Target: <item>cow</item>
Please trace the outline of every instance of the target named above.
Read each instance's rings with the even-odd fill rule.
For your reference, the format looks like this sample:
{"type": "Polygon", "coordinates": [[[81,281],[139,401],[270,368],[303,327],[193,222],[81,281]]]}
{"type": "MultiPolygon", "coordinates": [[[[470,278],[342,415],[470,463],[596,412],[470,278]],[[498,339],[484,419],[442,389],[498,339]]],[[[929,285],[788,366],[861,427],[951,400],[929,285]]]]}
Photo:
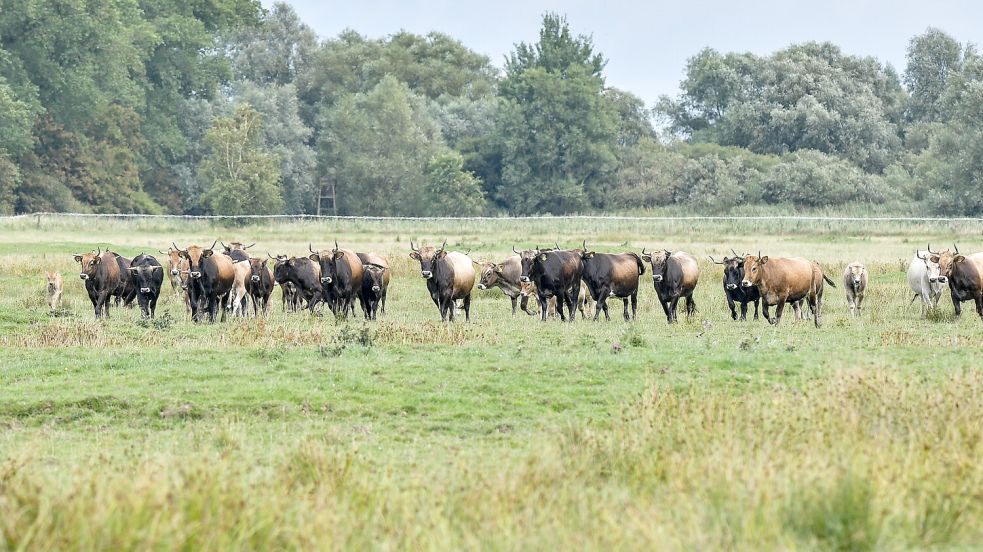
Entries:
{"type": "Polygon", "coordinates": [[[610,320],[607,304],[609,296],[623,299],[624,317],[626,321],[635,320],[637,309],[637,297],[640,275],[645,273],[645,266],[639,256],[632,252],[615,254],[599,253],[588,250],[585,239],[580,253],[583,266],[582,278],[595,302],[593,319],[597,321],[601,310],[603,309],[606,320],[610,320]],[[629,298],[631,305],[631,314],[629,318],[629,298]]]}
{"type": "MultiPolygon", "coordinates": [[[[590,296],[586,283],[582,282],[577,302],[577,307],[582,317],[586,319],[591,316],[590,296]]],[[[536,285],[530,281],[520,282],[520,293],[523,298],[537,297],[536,285]]],[[[548,305],[548,317],[556,316],[556,296],[549,298],[548,305]]],[[[530,313],[534,315],[539,313],[530,313]]]]}
{"type": "Polygon", "coordinates": [[[869,276],[864,265],[858,261],[849,264],[845,269],[843,275],[843,282],[848,306],[852,316],[860,316],[869,276]]]}
{"type": "Polygon", "coordinates": [[[385,306],[389,283],[391,278],[391,272],[386,258],[375,253],[370,252],[366,253],[357,253],[358,258],[362,261],[364,270],[361,289],[358,296],[363,312],[367,320],[375,320],[379,311],[385,314],[385,306]]]}
{"type": "Polygon", "coordinates": [[[431,246],[415,247],[411,241],[411,251],[409,257],[420,262],[420,274],[426,281],[427,288],[440,313],[442,321],[453,321],[455,313],[455,301],[461,299],[466,321],[470,321],[471,294],[474,286],[475,274],[471,259],[464,253],[446,251],[446,240],[438,250],[431,246]]]}
{"type": "Polygon", "coordinates": [[[164,268],[155,257],[142,253],[133,259],[127,271],[127,275],[136,291],[136,298],[140,307],[142,319],[154,318],[157,304],[161,291],[164,275],[164,268]]]}
{"type": "Polygon", "coordinates": [[[821,327],[821,312],[824,282],[835,288],[835,283],[825,275],[818,263],[801,258],[776,258],[772,259],[767,256],[761,256],[759,251],[758,256],[746,255],[744,265],[745,277],[741,285],[747,288],[757,287],[762,299],[764,316],[773,325],[779,323],[786,303],[807,300],[814,319],[815,328],[821,327]],[[776,306],[775,318],[769,316],[768,306],[776,306]]]}
{"type": "Polygon", "coordinates": [[[289,259],[286,255],[279,255],[275,258],[267,252],[268,257],[274,261],[273,275],[274,277],[274,284],[281,287],[281,294],[283,312],[294,312],[302,308],[302,300],[295,284],[288,278],[288,268],[287,263],[289,259]]]}
{"type": "Polygon", "coordinates": [[[128,276],[128,269],[131,267],[132,259],[126,258],[114,253],[120,272],[120,281],[118,287],[113,293],[115,306],[119,308],[121,306],[131,308],[136,295],[136,289],[128,276]]]}
{"type": "Polygon", "coordinates": [[[269,299],[272,294],[275,281],[273,272],[268,266],[268,260],[255,258],[248,260],[250,271],[249,279],[247,283],[247,291],[252,300],[253,310],[257,316],[261,311],[265,317],[269,312],[269,299]]]}
{"type": "Polygon", "coordinates": [[[940,254],[931,251],[930,243],[927,250],[921,251],[916,250],[915,254],[910,263],[907,272],[907,281],[914,294],[912,301],[921,297],[921,317],[925,318],[930,311],[936,311],[945,281],[940,278],[940,269],[937,261],[933,262],[932,257],[940,254]]]}
{"type": "Polygon", "coordinates": [[[169,248],[166,252],[162,250],[158,250],[160,254],[167,255],[167,272],[170,283],[177,299],[185,304],[186,311],[190,312],[191,308],[189,295],[187,292],[187,284],[189,268],[187,260],[182,257],[179,250],[169,248]]]}
{"type": "Polygon", "coordinates": [[[723,286],[733,320],[738,320],[736,304],[740,302],[740,320],[745,322],[748,309],[748,303],[754,303],[754,320],[759,319],[759,311],[760,295],[756,287],[744,288],[741,284],[744,278],[743,257],[732,250],[735,256],[731,259],[725,256],[722,261],[716,261],[712,256],[708,257],[712,263],[722,265],[724,269],[723,278],[723,286]]]}
{"type": "MultiPolygon", "coordinates": [[[[321,281],[321,272],[320,265],[309,257],[284,257],[282,263],[283,288],[285,293],[284,300],[286,304],[288,300],[286,293],[288,284],[292,285],[295,291],[292,300],[295,309],[299,310],[305,301],[308,309],[312,314],[319,303],[320,305],[323,295],[323,289],[321,281]]],[[[275,279],[280,277],[275,269],[274,273],[275,279]]],[[[279,260],[276,268],[281,268],[279,260]]]]}
{"type": "Polygon", "coordinates": [[[511,299],[513,318],[516,314],[518,305],[527,315],[534,315],[539,313],[529,310],[528,304],[530,295],[521,293],[521,259],[519,255],[513,255],[500,263],[487,262],[474,264],[481,266],[478,287],[481,291],[498,287],[507,296],[511,299]]]}
{"type": "Polygon", "coordinates": [[[192,319],[197,322],[205,318],[210,322],[214,322],[220,308],[222,312],[221,319],[224,321],[231,291],[235,280],[235,271],[231,257],[224,255],[213,255],[216,242],[206,249],[194,244],[183,250],[172,243],[172,245],[189,264],[189,272],[188,289],[192,312],[192,319]]]}
{"type": "Polygon", "coordinates": [[[61,299],[63,292],[63,282],[61,274],[57,271],[53,272],[46,271],[47,283],[46,289],[48,305],[50,310],[57,310],[61,304],[61,299]]]}
{"type": "Polygon", "coordinates": [[[246,246],[240,242],[233,242],[227,244],[220,242],[223,248],[223,253],[233,259],[233,261],[248,261],[251,257],[246,250],[256,245],[254,244],[256,243],[246,246]]]}
{"type": "Polygon", "coordinates": [[[973,300],[978,314],[983,321],[983,253],[977,253],[966,256],[959,253],[958,248],[954,243],[954,251],[945,250],[931,257],[932,262],[937,262],[939,266],[939,279],[948,285],[957,321],[961,315],[961,302],[973,300]]]}
{"type": "Polygon", "coordinates": [[[641,258],[651,264],[653,284],[669,324],[678,322],[677,313],[677,306],[680,299],[685,299],[687,318],[695,312],[696,306],[693,294],[699,278],[699,268],[695,257],[687,253],[679,251],[673,252],[665,249],[661,252],[654,252],[646,253],[643,247],[641,258]]]}
{"type": "Polygon", "coordinates": [[[580,250],[542,249],[537,248],[519,253],[513,246],[513,252],[519,254],[522,270],[519,281],[530,281],[536,285],[536,292],[540,307],[541,320],[546,321],[548,313],[548,301],[550,297],[556,297],[556,308],[562,320],[567,320],[564,308],[569,312],[569,322],[575,321],[576,305],[582,286],[582,276],[584,268],[580,250]]]}
{"type": "Polygon", "coordinates": [[[81,265],[80,278],[84,283],[86,290],[94,309],[95,316],[98,320],[104,315],[109,319],[109,299],[119,286],[121,278],[119,267],[115,254],[109,251],[102,252],[100,247],[97,251],[84,254],[75,254],[73,259],[81,265]]]}
{"type": "Polygon", "coordinates": [[[234,278],[230,301],[231,311],[234,316],[247,316],[247,302],[248,296],[247,287],[252,273],[249,260],[233,260],[234,278]]]}
{"type": "Polygon", "coordinates": [[[350,311],[354,316],[355,303],[362,286],[363,268],[362,262],[354,251],[347,249],[339,248],[336,240],[335,247],[328,253],[322,254],[318,251],[313,250],[312,244],[308,244],[311,254],[309,258],[320,265],[321,274],[320,279],[322,287],[323,299],[335,315],[340,315],[347,319],[350,311]]]}

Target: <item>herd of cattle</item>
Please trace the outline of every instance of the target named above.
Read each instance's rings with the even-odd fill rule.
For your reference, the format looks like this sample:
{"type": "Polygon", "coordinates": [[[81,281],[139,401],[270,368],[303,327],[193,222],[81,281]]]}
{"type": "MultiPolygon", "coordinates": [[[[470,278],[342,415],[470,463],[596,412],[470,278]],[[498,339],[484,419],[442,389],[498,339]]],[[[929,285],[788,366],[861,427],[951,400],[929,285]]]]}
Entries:
{"type": "MultiPolygon", "coordinates": [[[[214,321],[220,315],[268,314],[274,286],[280,285],[284,311],[314,310],[324,304],[338,317],[354,316],[357,300],[366,319],[374,321],[380,311],[384,314],[391,273],[386,257],[372,252],[362,253],[339,247],[319,252],[309,245],[310,255],[297,257],[279,256],[253,257],[248,251],[251,247],[235,241],[216,253],[217,240],[209,249],[194,244],[183,249],[174,244],[166,251],[166,268],[154,256],[142,254],[130,260],[108,250],[74,255],[97,318],[109,315],[110,304],[129,306],[136,299],[144,316],[153,319],[166,272],[176,297],[183,302],[195,321],[214,321]]],[[[700,274],[697,258],[685,252],[664,250],[648,252],[601,253],[590,250],[585,241],[579,249],[537,248],[520,251],[499,263],[474,261],[467,254],[430,246],[417,247],[411,242],[409,256],[420,264],[420,273],[443,321],[452,321],[460,309],[468,321],[478,265],[478,289],[500,288],[511,300],[513,316],[518,306],[530,315],[529,297],[537,298],[542,321],[555,312],[562,320],[574,321],[578,309],[586,318],[592,302],[594,321],[602,311],[609,321],[608,299],[622,299],[624,320],[635,320],[640,277],[649,270],[661,306],[669,324],[677,321],[677,304],[683,299],[687,317],[697,309],[693,296],[700,274]]],[[[836,286],[817,263],[803,258],[781,258],[733,252],[735,256],[709,260],[723,267],[723,288],[733,319],[746,320],[748,305],[753,303],[755,320],[760,306],[765,318],[774,325],[780,321],[786,304],[790,304],[799,320],[811,317],[820,328],[824,285],[836,286]],[[769,307],[775,307],[775,317],[769,315],[769,307]]],[[[965,256],[954,249],[916,251],[908,267],[908,281],[916,299],[922,298],[922,316],[936,307],[944,286],[948,286],[957,318],[963,301],[975,300],[978,315],[983,319],[983,253],[965,256]]],[[[865,265],[855,261],[847,266],[842,276],[851,315],[860,316],[868,281],[865,265]]],[[[49,272],[49,299],[61,296],[60,279],[49,272]]]]}

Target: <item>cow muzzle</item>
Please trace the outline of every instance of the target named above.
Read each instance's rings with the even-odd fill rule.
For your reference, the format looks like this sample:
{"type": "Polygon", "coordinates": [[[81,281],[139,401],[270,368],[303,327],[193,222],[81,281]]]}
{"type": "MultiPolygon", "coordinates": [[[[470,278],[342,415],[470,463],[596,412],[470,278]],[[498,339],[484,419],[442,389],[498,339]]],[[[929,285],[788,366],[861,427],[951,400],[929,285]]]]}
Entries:
{"type": "Polygon", "coordinates": [[[653,275],[653,280],[656,282],[662,282],[663,280],[663,276],[661,275],[653,275]]]}
{"type": "Polygon", "coordinates": [[[487,288],[486,284],[480,283],[477,286],[479,290],[486,290],[487,288]]]}
{"type": "Polygon", "coordinates": [[[521,276],[520,279],[521,282],[529,282],[530,280],[531,279],[527,276],[521,276]]]}
{"type": "Polygon", "coordinates": [[[947,277],[942,277],[940,276],[937,280],[937,282],[943,284],[947,283],[947,277]]]}
{"type": "Polygon", "coordinates": [[[196,279],[201,277],[201,272],[197,271],[191,271],[190,273],[189,271],[189,276],[196,279]]]}
{"type": "Polygon", "coordinates": [[[428,279],[432,278],[433,275],[431,271],[421,271],[421,275],[424,279],[428,279]]]}
{"type": "Polygon", "coordinates": [[[743,280],[742,282],[742,286],[746,288],[748,288],[752,287],[753,284],[748,280],[743,280]]]}
{"type": "Polygon", "coordinates": [[[89,278],[88,274],[84,273],[80,273],[79,277],[80,277],[81,280],[88,280],[89,278]]]}
{"type": "Polygon", "coordinates": [[[254,276],[251,276],[250,280],[255,283],[259,283],[260,279],[260,277],[256,275],[252,275],[254,276]]]}
{"type": "Polygon", "coordinates": [[[141,287],[140,290],[140,292],[146,294],[150,294],[151,292],[151,288],[147,287],[141,287]]]}
{"type": "Polygon", "coordinates": [[[725,289],[730,290],[735,290],[739,287],[738,286],[737,284],[729,283],[725,285],[725,289]]]}
{"type": "Polygon", "coordinates": [[[374,292],[378,292],[381,290],[380,286],[372,286],[371,290],[374,292]]]}
{"type": "Polygon", "coordinates": [[[861,283],[860,279],[854,279],[853,281],[853,285],[855,286],[859,286],[861,283]]]}
{"type": "Polygon", "coordinates": [[[330,277],[322,277],[321,280],[322,284],[329,284],[332,282],[332,278],[330,277]]]}
{"type": "Polygon", "coordinates": [[[170,274],[174,276],[178,276],[180,273],[178,269],[172,269],[170,272],[170,274]]]}

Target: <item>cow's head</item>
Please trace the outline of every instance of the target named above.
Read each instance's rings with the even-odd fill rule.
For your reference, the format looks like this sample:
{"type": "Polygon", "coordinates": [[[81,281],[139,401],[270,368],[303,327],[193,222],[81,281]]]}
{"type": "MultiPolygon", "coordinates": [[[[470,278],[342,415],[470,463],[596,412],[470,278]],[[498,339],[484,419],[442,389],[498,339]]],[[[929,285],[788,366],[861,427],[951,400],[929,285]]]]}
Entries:
{"type": "Polygon", "coordinates": [[[231,254],[232,251],[244,251],[256,245],[254,243],[249,245],[245,245],[241,242],[230,242],[228,245],[223,242],[219,242],[222,246],[226,255],[231,254]]]}
{"type": "Polygon", "coordinates": [[[192,279],[197,279],[201,277],[203,273],[202,265],[204,260],[212,256],[214,252],[214,248],[217,243],[217,239],[210,247],[206,249],[197,245],[193,245],[184,250],[182,250],[172,243],[173,247],[179,250],[180,256],[184,259],[188,261],[189,267],[189,277],[192,279]]]}
{"type": "Polygon", "coordinates": [[[742,281],[742,286],[748,288],[757,286],[763,281],[763,268],[768,262],[768,256],[761,256],[759,251],[758,256],[752,255],[747,255],[744,259],[744,278],[742,281]]]}
{"type": "Polygon", "coordinates": [[[329,252],[323,254],[318,251],[313,250],[312,244],[309,244],[309,249],[311,253],[309,256],[310,259],[319,265],[321,272],[320,280],[322,284],[331,284],[336,278],[336,262],[344,257],[344,252],[339,250],[337,242],[335,242],[335,248],[329,252]]]}
{"type": "Polygon", "coordinates": [[[536,263],[544,263],[548,257],[547,250],[543,250],[538,248],[518,252],[513,245],[513,252],[519,254],[520,258],[521,269],[520,282],[530,282],[533,268],[536,263]]]}
{"type": "Polygon", "coordinates": [[[166,251],[158,250],[160,254],[167,256],[167,262],[166,271],[172,276],[181,276],[182,272],[186,272],[188,268],[186,260],[181,255],[180,250],[172,247],[166,251]]]}
{"type": "Polygon", "coordinates": [[[930,284],[936,284],[940,283],[940,270],[938,262],[939,253],[931,251],[930,246],[925,254],[923,254],[916,250],[916,257],[922,261],[925,269],[925,273],[929,280],[930,284]],[[931,261],[934,256],[936,261],[931,261]]]}
{"type": "Polygon", "coordinates": [[[249,261],[250,267],[250,281],[257,284],[261,282],[263,274],[269,274],[268,267],[267,268],[268,259],[251,258],[249,261]]]}
{"type": "Polygon", "coordinates": [[[863,277],[866,272],[866,268],[862,264],[858,263],[851,263],[847,268],[849,275],[850,280],[853,286],[857,286],[861,285],[863,277]]]}
{"type": "Polygon", "coordinates": [[[536,289],[535,284],[531,281],[524,281],[520,283],[520,294],[524,297],[530,297],[536,295],[536,289]]]}
{"type": "Polygon", "coordinates": [[[80,279],[87,280],[94,277],[101,261],[101,248],[98,248],[97,252],[91,252],[83,254],[75,254],[74,257],[75,261],[81,263],[80,279]]]}
{"type": "Polygon", "coordinates": [[[477,265],[481,266],[480,275],[478,286],[479,290],[485,290],[494,287],[502,276],[502,266],[492,262],[479,263],[476,261],[472,261],[477,265]]]}
{"type": "Polygon", "coordinates": [[[288,258],[286,255],[279,255],[275,257],[268,252],[268,256],[270,260],[274,260],[273,276],[276,283],[283,284],[287,282],[288,278],[287,266],[288,258]]]}
{"type": "Polygon", "coordinates": [[[735,256],[731,258],[725,256],[722,261],[716,261],[711,255],[710,260],[715,264],[722,265],[724,270],[724,276],[723,283],[726,290],[735,290],[740,287],[744,278],[744,267],[743,265],[744,257],[739,255],[734,252],[735,256]]]}
{"type": "Polygon", "coordinates": [[[959,253],[957,245],[953,244],[954,250],[945,249],[940,253],[930,252],[930,261],[938,264],[939,272],[938,283],[945,284],[952,275],[953,271],[959,263],[965,262],[965,257],[959,253]]]}
{"type": "Polygon", "coordinates": [[[665,279],[668,268],[668,260],[671,256],[672,252],[668,250],[664,250],[660,252],[651,252],[647,253],[643,247],[641,255],[642,260],[651,264],[653,282],[660,283],[665,279]]]}
{"type": "Polygon", "coordinates": [[[384,266],[372,263],[366,263],[362,266],[366,269],[363,274],[363,278],[367,276],[371,283],[371,291],[378,294],[382,289],[384,285],[384,279],[385,271],[389,269],[384,266]]]}
{"type": "Polygon", "coordinates": [[[434,275],[437,262],[443,259],[447,253],[445,250],[446,244],[446,240],[439,249],[429,246],[424,246],[420,248],[415,248],[412,242],[410,242],[411,248],[410,258],[419,261],[421,266],[421,276],[425,279],[431,279],[434,275]]]}
{"type": "Polygon", "coordinates": [[[50,272],[46,271],[47,283],[47,289],[50,291],[56,291],[62,287],[62,279],[60,273],[56,272],[50,272]]]}
{"type": "Polygon", "coordinates": [[[141,262],[138,266],[132,266],[127,269],[129,271],[131,279],[134,285],[141,294],[150,294],[152,291],[152,286],[156,283],[154,277],[155,272],[159,270],[163,272],[163,268],[160,264],[156,265],[145,264],[141,262]]]}

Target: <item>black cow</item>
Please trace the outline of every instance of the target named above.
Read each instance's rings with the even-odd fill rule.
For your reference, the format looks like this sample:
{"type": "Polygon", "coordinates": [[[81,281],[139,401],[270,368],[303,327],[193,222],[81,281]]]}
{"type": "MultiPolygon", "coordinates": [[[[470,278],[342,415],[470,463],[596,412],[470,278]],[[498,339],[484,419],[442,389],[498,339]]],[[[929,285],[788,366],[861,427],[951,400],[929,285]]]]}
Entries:
{"type": "Polygon", "coordinates": [[[235,272],[231,258],[225,255],[214,255],[215,241],[211,247],[206,249],[194,244],[183,250],[172,244],[189,263],[188,291],[192,310],[192,319],[197,322],[206,317],[209,322],[214,322],[220,308],[222,314],[220,318],[224,321],[235,277],[235,272]]]}
{"type": "Polygon", "coordinates": [[[154,318],[157,302],[160,294],[164,276],[164,268],[155,257],[142,253],[133,259],[127,272],[128,277],[136,291],[136,297],[140,307],[143,318],[154,318]]]}
{"type": "Polygon", "coordinates": [[[233,259],[233,261],[247,261],[251,258],[246,250],[254,246],[256,243],[246,246],[239,242],[232,242],[229,244],[225,244],[220,242],[223,248],[223,253],[233,259]]]}
{"type": "Polygon", "coordinates": [[[275,257],[267,253],[269,258],[273,260],[275,264],[273,269],[274,283],[281,287],[282,308],[284,312],[294,312],[302,308],[301,299],[297,291],[296,285],[288,279],[287,261],[290,259],[285,255],[279,255],[275,257]]]}
{"type": "Polygon", "coordinates": [[[309,247],[311,252],[310,259],[319,264],[321,273],[320,279],[322,287],[323,299],[329,306],[335,315],[341,314],[344,318],[348,317],[350,311],[353,316],[357,297],[362,287],[363,268],[362,262],[353,250],[339,248],[335,241],[335,248],[324,254],[314,250],[311,243],[309,247]]]}
{"type": "Polygon", "coordinates": [[[95,252],[74,255],[75,260],[81,264],[80,278],[84,281],[85,288],[93,306],[96,319],[100,318],[104,315],[109,319],[109,309],[110,303],[109,299],[119,286],[121,277],[119,265],[116,261],[116,255],[110,251],[102,252],[100,248],[95,252]]]}
{"type": "Polygon", "coordinates": [[[364,270],[363,274],[361,290],[359,294],[359,299],[364,315],[367,320],[375,320],[380,306],[385,296],[387,284],[387,277],[386,272],[390,270],[384,266],[372,263],[367,263],[363,265],[364,270]]]}
{"type": "Polygon", "coordinates": [[[680,299],[685,299],[687,316],[691,316],[695,311],[696,305],[692,295],[698,282],[699,274],[698,264],[694,256],[681,252],[672,252],[665,250],[658,252],[646,253],[643,247],[642,254],[642,260],[651,263],[653,284],[659,298],[659,302],[670,324],[677,322],[677,306],[680,299]]]}
{"type": "Polygon", "coordinates": [[[247,292],[252,298],[254,312],[257,313],[263,312],[264,316],[268,314],[269,310],[269,299],[272,294],[274,285],[274,275],[267,265],[268,260],[253,258],[249,260],[250,266],[250,278],[247,284],[247,292]]]}
{"type": "Polygon", "coordinates": [[[132,260],[121,256],[116,253],[112,253],[116,258],[120,273],[120,281],[118,287],[113,293],[115,306],[118,307],[122,306],[128,308],[132,307],[137,292],[135,287],[128,276],[128,271],[132,263],[132,260]]]}
{"type": "Polygon", "coordinates": [[[602,309],[607,320],[610,320],[607,304],[608,297],[621,297],[624,304],[624,317],[626,321],[635,319],[637,310],[637,298],[639,278],[645,271],[645,266],[640,257],[632,252],[617,254],[596,253],[588,250],[584,240],[581,255],[583,266],[582,278],[595,301],[594,321],[597,320],[602,309]],[[631,305],[631,314],[629,317],[629,298],[631,305]]]}
{"type": "Polygon", "coordinates": [[[519,253],[513,246],[513,251],[519,255],[522,268],[520,280],[524,282],[530,281],[536,285],[538,298],[540,306],[541,320],[547,320],[549,297],[557,297],[556,308],[562,320],[567,320],[564,307],[570,312],[569,322],[573,322],[575,318],[577,301],[580,291],[583,266],[580,250],[544,250],[537,248],[519,253]]]}
{"type": "Polygon", "coordinates": [[[466,254],[458,252],[445,252],[446,242],[438,249],[431,246],[415,248],[411,240],[411,258],[420,262],[421,275],[426,281],[428,292],[440,312],[442,321],[454,321],[455,301],[461,299],[466,321],[470,321],[471,294],[473,289],[475,275],[471,260],[466,254]]]}
{"type": "MultiPolygon", "coordinates": [[[[300,301],[306,301],[309,312],[314,312],[315,308],[322,300],[323,292],[320,276],[320,265],[307,257],[291,257],[283,262],[283,274],[285,281],[293,285],[297,291],[293,303],[299,307],[300,301]]],[[[283,286],[285,291],[287,286],[283,286]]]]}
{"type": "Polygon", "coordinates": [[[741,284],[744,279],[744,256],[739,255],[734,251],[735,257],[731,258],[724,257],[722,261],[716,261],[711,255],[710,260],[715,264],[724,266],[723,281],[723,286],[729,307],[731,311],[733,321],[738,319],[736,303],[740,303],[740,320],[745,322],[749,303],[754,303],[754,320],[758,320],[759,314],[760,294],[757,287],[743,287],[741,284]]]}

